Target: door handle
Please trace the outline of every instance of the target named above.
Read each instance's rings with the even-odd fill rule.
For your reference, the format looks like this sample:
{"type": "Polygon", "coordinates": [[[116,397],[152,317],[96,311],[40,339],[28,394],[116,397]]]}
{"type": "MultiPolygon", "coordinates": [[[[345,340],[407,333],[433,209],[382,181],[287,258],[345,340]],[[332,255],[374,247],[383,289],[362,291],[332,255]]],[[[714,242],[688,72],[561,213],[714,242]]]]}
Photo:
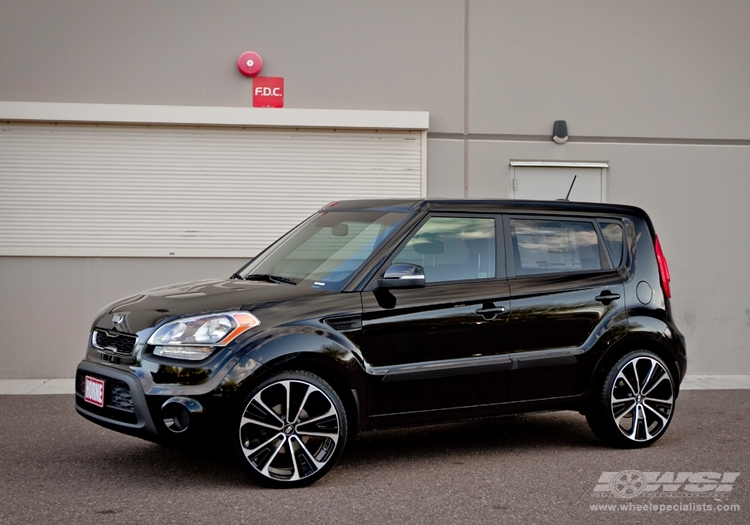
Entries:
{"type": "Polygon", "coordinates": [[[494,306],[483,308],[477,309],[475,313],[483,317],[488,320],[494,319],[498,314],[502,314],[506,312],[506,306],[496,306],[492,305],[494,306]]]}
{"type": "Polygon", "coordinates": [[[595,297],[595,300],[602,303],[602,304],[607,305],[611,303],[612,301],[620,299],[620,294],[612,293],[606,290],[599,295],[595,297]]]}

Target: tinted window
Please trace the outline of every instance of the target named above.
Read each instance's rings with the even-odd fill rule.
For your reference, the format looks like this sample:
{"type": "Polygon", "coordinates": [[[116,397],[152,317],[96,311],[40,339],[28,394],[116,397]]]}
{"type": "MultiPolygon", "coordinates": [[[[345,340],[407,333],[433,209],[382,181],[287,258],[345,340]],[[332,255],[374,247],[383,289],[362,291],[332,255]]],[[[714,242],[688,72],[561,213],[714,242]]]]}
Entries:
{"type": "Polygon", "coordinates": [[[242,273],[243,277],[252,274],[267,274],[283,277],[297,282],[308,281],[310,286],[323,289],[340,290],[343,285],[371,254],[402,222],[408,215],[404,213],[362,212],[325,212],[317,215],[288,234],[250,264],[242,273]]]}
{"type": "Polygon", "coordinates": [[[623,229],[621,224],[616,222],[600,221],[600,227],[613,264],[613,268],[618,268],[622,262],[623,248],[623,229]]]}
{"type": "Polygon", "coordinates": [[[527,275],[545,273],[571,272],[602,269],[597,234],[592,222],[575,221],[541,220],[511,219],[510,223],[516,270],[516,275],[527,275]]]}
{"type": "Polygon", "coordinates": [[[416,264],[424,267],[426,283],[491,278],[495,277],[495,218],[472,218],[432,217],[423,225],[407,244],[395,257],[392,261],[416,264]]]}

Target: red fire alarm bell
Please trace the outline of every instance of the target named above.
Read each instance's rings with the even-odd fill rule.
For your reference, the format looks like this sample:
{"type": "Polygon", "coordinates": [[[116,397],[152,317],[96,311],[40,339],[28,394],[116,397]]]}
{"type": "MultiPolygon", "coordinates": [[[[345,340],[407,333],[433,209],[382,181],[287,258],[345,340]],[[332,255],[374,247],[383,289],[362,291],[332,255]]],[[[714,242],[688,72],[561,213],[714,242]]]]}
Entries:
{"type": "Polygon", "coordinates": [[[284,101],[284,79],[281,77],[255,77],[253,84],[253,107],[275,107],[279,108],[283,107],[284,101]]]}
{"type": "Polygon", "coordinates": [[[259,74],[262,68],[263,64],[262,58],[256,53],[248,50],[240,55],[237,62],[237,67],[242,74],[249,77],[254,77],[259,74]]]}

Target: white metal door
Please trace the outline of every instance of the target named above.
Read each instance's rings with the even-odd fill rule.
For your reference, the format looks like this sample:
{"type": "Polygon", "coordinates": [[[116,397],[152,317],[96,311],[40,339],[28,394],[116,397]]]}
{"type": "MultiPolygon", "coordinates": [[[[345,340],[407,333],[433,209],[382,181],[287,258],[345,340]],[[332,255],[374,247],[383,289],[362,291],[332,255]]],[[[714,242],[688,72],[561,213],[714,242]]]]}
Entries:
{"type": "Polygon", "coordinates": [[[606,164],[582,163],[574,164],[528,163],[511,164],[511,198],[522,200],[550,200],[565,199],[570,190],[569,200],[587,202],[606,202],[606,164]]]}

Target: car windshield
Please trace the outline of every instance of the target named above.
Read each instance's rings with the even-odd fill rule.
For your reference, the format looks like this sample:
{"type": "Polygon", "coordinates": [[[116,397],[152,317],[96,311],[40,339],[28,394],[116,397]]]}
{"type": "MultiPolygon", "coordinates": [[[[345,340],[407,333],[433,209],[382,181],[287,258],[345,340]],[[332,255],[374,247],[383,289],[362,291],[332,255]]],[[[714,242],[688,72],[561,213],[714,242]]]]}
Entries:
{"type": "Polygon", "coordinates": [[[332,211],[316,214],[276,242],[249,264],[238,276],[247,279],[264,280],[281,284],[309,285],[314,288],[336,291],[340,291],[349,279],[373,252],[408,217],[407,213],[361,211],[332,211]]]}

